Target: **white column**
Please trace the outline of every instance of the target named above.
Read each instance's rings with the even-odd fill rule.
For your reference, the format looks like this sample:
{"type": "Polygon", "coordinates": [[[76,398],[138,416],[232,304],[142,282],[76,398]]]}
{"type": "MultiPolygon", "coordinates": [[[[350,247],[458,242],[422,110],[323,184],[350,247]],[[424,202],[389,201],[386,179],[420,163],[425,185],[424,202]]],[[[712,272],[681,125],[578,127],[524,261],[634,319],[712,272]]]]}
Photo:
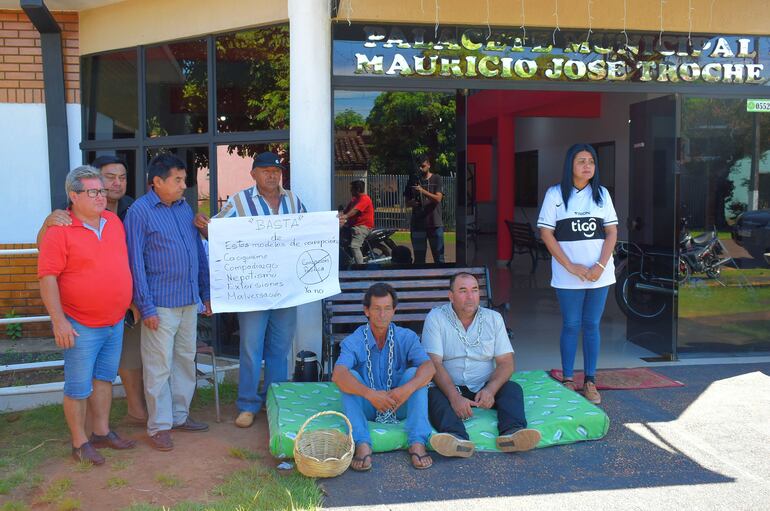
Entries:
{"type": "MultiPolygon", "coordinates": [[[[331,209],[332,143],[331,78],[331,16],[329,0],[288,0],[288,8],[290,31],[290,135],[291,187],[305,203],[309,211],[322,211],[331,209]]],[[[298,307],[298,326],[293,351],[308,349],[321,356],[322,323],[320,302],[298,307]]]]}

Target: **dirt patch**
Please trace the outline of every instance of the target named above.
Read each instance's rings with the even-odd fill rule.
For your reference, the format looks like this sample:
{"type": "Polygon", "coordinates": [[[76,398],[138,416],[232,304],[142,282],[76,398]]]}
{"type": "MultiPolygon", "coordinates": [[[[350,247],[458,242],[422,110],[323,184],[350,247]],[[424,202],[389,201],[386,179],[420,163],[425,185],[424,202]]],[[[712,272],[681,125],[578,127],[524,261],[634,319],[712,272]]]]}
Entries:
{"type": "Polygon", "coordinates": [[[169,452],[159,452],[148,446],[145,428],[125,422],[114,425],[119,434],[138,440],[139,446],[128,451],[101,450],[107,459],[105,465],[83,469],[71,457],[54,459],[41,468],[42,483],[38,492],[22,499],[33,504],[35,510],[58,510],[57,503],[46,504],[39,500],[54,481],[65,479],[72,480],[66,496],[78,501],[82,510],[117,510],[139,503],[170,507],[184,501],[204,503],[215,499],[208,492],[224,481],[231,472],[247,468],[253,463],[261,463],[274,468],[278,463],[268,452],[269,437],[266,414],[261,411],[251,428],[244,429],[234,426],[235,405],[222,406],[222,423],[216,423],[213,409],[194,413],[193,418],[209,423],[210,431],[202,433],[173,432],[174,449],[169,452]],[[256,462],[234,456],[233,449],[255,453],[260,457],[256,462]]]}

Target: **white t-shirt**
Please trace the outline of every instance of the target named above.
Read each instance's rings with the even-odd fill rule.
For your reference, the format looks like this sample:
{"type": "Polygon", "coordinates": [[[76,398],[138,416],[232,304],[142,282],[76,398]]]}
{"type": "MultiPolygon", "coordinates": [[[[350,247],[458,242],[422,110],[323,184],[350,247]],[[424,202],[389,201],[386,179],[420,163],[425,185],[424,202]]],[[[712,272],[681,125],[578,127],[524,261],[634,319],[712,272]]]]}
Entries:
{"type": "Polygon", "coordinates": [[[455,385],[466,386],[473,392],[478,392],[488,381],[495,369],[495,358],[513,351],[502,316],[498,312],[480,307],[467,331],[463,332],[466,342],[461,339],[457,329],[465,329],[450,304],[445,304],[432,310],[426,317],[422,333],[422,345],[428,353],[442,357],[444,367],[455,385]]]}
{"type": "MultiPolygon", "coordinates": [[[[554,185],[547,190],[536,226],[553,230],[555,237],[564,253],[573,264],[579,264],[591,268],[599,259],[605,238],[604,226],[617,225],[618,219],[610,195],[604,187],[600,187],[602,204],[598,206],[593,200],[591,187],[587,186],[580,191],[573,187],[568,203],[569,211],[565,208],[560,185],[554,185]]],[[[584,281],[570,273],[553,257],[551,287],[565,289],[585,289],[605,287],[615,282],[613,258],[609,260],[600,278],[596,282],[584,281]]]]}

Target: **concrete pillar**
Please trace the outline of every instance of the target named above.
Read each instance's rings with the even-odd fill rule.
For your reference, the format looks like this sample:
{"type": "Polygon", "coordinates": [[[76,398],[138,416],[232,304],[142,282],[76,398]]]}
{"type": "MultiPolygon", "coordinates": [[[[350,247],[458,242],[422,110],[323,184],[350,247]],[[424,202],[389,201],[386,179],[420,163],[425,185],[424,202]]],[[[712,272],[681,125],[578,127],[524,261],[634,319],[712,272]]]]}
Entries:
{"type": "MultiPolygon", "coordinates": [[[[332,143],[333,139],[331,101],[331,16],[329,0],[288,0],[290,35],[290,138],[291,182],[292,190],[300,196],[309,211],[323,211],[331,209],[332,143]]],[[[320,355],[322,328],[320,301],[298,307],[298,325],[294,351],[308,349],[320,355]]]]}
{"type": "Polygon", "coordinates": [[[497,142],[496,147],[497,183],[497,265],[502,266],[506,264],[510,257],[512,249],[512,243],[505,220],[513,220],[515,209],[515,198],[514,194],[515,178],[515,127],[513,115],[499,115],[497,119],[497,142]]]}

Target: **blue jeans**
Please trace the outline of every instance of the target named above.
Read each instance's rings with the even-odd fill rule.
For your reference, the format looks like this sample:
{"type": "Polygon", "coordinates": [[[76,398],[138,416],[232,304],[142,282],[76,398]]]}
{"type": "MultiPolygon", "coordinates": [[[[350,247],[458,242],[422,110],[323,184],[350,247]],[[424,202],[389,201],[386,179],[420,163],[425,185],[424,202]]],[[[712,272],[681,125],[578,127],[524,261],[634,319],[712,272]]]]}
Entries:
{"type": "Polygon", "coordinates": [[[257,413],[264,403],[267,390],[271,384],[286,381],[288,374],[288,356],[296,328],[296,307],[280,309],[238,313],[240,332],[240,355],[239,382],[237,404],[239,411],[257,413]],[[262,392],[258,392],[262,360],[265,364],[264,386],[262,392]]]}
{"type": "Polygon", "coordinates": [[[435,263],[444,263],[444,231],[442,226],[437,228],[430,228],[423,230],[412,228],[410,234],[414,258],[414,264],[424,264],[426,260],[428,242],[430,244],[431,252],[435,263]]]}
{"type": "Polygon", "coordinates": [[[589,289],[556,289],[557,294],[563,318],[563,323],[560,341],[562,368],[564,377],[569,378],[573,377],[575,359],[578,341],[581,331],[583,335],[583,348],[584,370],[586,378],[595,378],[600,345],[600,321],[606,302],[609,286],[599,288],[589,289]]]}
{"type": "Polygon", "coordinates": [[[64,350],[64,370],[65,376],[64,395],[72,399],[80,400],[88,398],[93,390],[93,379],[109,382],[113,382],[116,378],[121,353],[124,321],[122,319],[113,326],[103,327],[88,327],[79,323],[70,317],[67,317],[78,335],[75,339],[75,345],[71,348],[64,350]]]}
{"type": "MultiPolygon", "coordinates": [[[[409,445],[416,443],[426,444],[432,430],[428,417],[428,387],[422,387],[415,391],[409,398],[405,404],[398,408],[396,415],[399,420],[406,418],[406,429],[409,445]]],[[[368,420],[374,420],[376,416],[376,410],[368,400],[360,396],[345,393],[341,392],[343,408],[345,414],[351,422],[353,439],[356,445],[360,443],[372,444],[368,424],[368,420]]],[[[413,367],[406,370],[396,386],[404,385],[414,377],[417,369],[413,367]]],[[[369,387],[360,374],[354,370],[350,370],[351,374],[363,384],[369,387]]]]}

